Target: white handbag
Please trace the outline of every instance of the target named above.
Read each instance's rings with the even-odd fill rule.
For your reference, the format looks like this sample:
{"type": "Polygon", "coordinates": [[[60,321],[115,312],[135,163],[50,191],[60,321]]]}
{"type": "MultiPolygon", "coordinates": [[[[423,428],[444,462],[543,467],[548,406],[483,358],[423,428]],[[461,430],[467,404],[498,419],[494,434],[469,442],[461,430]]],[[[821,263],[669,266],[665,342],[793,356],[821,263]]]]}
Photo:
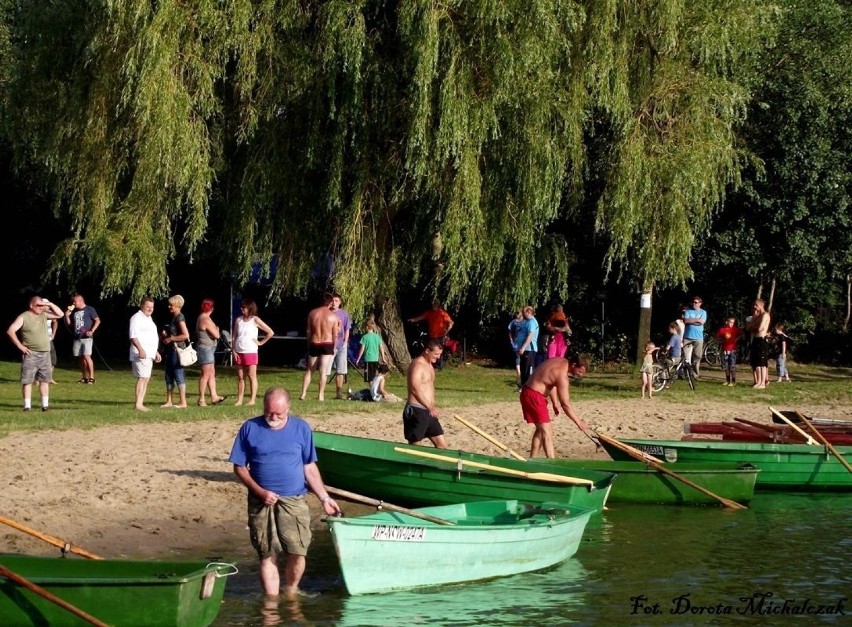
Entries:
{"type": "Polygon", "coordinates": [[[197,353],[190,341],[185,348],[174,346],[177,353],[180,366],[185,367],[190,366],[196,363],[198,358],[197,353]]]}

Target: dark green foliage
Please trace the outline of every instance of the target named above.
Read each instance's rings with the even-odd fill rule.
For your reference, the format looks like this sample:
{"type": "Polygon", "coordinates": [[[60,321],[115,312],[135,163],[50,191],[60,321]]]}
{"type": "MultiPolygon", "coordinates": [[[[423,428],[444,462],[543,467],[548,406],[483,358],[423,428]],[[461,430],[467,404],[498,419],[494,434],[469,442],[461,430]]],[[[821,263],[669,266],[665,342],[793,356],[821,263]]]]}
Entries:
{"type": "Polygon", "coordinates": [[[759,158],[759,166],[745,169],[743,186],[726,206],[705,246],[697,252],[701,276],[752,276],[752,284],[743,297],[752,299],[760,282],[766,295],[772,279],[776,281],[774,316],[799,332],[838,328],[845,316],[846,277],[852,269],[852,102],[852,17],[848,4],[827,0],[806,4],[784,0],[781,28],[776,45],[761,54],[756,91],[742,135],[750,151],[759,158]]]}

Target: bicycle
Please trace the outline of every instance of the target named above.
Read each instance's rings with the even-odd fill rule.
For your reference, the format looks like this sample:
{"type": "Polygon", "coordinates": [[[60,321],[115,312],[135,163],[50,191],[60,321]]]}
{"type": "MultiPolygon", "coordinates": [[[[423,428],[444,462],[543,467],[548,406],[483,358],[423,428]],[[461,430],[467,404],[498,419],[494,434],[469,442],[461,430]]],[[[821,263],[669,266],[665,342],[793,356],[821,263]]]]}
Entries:
{"type": "Polygon", "coordinates": [[[702,358],[707,365],[719,367],[722,365],[722,352],[720,339],[712,338],[705,341],[704,348],[704,352],[702,358]]]}
{"type": "MultiPolygon", "coordinates": [[[[704,352],[702,358],[704,362],[711,366],[722,367],[723,363],[723,355],[722,344],[720,340],[716,338],[712,338],[705,341],[704,352]]],[[[748,343],[741,340],[737,343],[737,359],[738,363],[744,363],[748,361],[748,343]]]]}
{"type": "MultiPolygon", "coordinates": [[[[460,342],[449,337],[445,337],[443,343],[443,351],[439,361],[440,367],[447,365],[454,367],[460,366],[463,360],[462,352],[460,349],[460,342]]],[[[410,344],[410,353],[412,357],[417,357],[423,352],[429,340],[428,334],[425,330],[421,330],[417,337],[412,340],[410,344]]]]}
{"type": "Polygon", "coordinates": [[[686,380],[691,390],[695,391],[696,374],[692,363],[682,358],[676,366],[669,358],[664,350],[658,349],[652,371],[652,387],[655,392],[659,392],[670,387],[672,381],[678,379],[682,379],[686,380]]]}
{"type": "Polygon", "coordinates": [[[463,360],[460,348],[460,342],[451,338],[445,338],[443,351],[441,359],[444,365],[448,365],[452,367],[456,367],[460,366],[463,360]]]}
{"type": "Polygon", "coordinates": [[[428,341],[428,335],[426,331],[422,330],[417,337],[410,341],[409,352],[412,357],[418,357],[424,350],[428,341]]]}

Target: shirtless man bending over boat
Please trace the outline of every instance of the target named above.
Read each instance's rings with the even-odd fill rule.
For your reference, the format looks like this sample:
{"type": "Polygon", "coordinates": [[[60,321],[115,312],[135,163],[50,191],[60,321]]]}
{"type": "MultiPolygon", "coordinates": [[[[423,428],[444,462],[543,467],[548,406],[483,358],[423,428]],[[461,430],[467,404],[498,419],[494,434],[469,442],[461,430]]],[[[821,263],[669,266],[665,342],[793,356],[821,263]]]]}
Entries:
{"type": "Polygon", "coordinates": [[[434,390],[435,370],[433,365],[443,353],[443,345],[439,339],[430,339],[422,353],[411,362],[407,374],[408,399],[403,411],[404,435],[409,444],[418,444],[428,437],[436,448],[448,448],[442,427],[438,419],[439,414],[434,401],[435,394],[434,390]]]}
{"type": "Polygon", "coordinates": [[[307,367],[304,375],[302,389],[299,400],[305,400],[307,392],[311,382],[311,371],[317,369],[319,380],[318,400],[323,402],[326,383],[325,374],[328,370],[334,355],[335,347],[335,341],[339,332],[340,320],[336,313],[329,308],[333,298],[331,294],[326,294],[324,298],[324,304],[310,311],[307,320],[307,328],[308,354],[307,367]]]}
{"type": "Polygon", "coordinates": [[[551,418],[548,411],[547,402],[549,397],[553,407],[554,414],[558,416],[560,405],[564,412],[582,431],[587,432],[589,428],[587,424],[577,416],[570,402],[570,389],[569,378],[584,376],[588,366],[588,358],[582,355],[577,363],[572,363],[563,358],[552,358],[545,361],[535,369],[523,387],[519,397],[525,421],[535,426],[530,452],[530,458],[534,458],[543,446],[546,458],[555,458],[555,452],[551,418]]]}

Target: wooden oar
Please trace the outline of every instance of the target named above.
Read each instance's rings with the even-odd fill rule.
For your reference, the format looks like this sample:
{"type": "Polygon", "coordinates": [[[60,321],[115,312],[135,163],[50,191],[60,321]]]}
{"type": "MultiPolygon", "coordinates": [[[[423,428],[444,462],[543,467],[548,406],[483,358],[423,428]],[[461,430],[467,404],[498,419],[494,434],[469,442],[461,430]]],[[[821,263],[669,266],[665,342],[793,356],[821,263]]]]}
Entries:
{"type": "Polygon", "coordinates": [[[772,407],[770,406],[769,408],[772,413],[780,418],[795,431],[801,435],[805,440],[807,444],[812,445],[816,445],[818,444],[816,440],[805,432],[799,427],[785,416],[772,407]]]}
{"type": "Polygon", "coordinates": [[[508,453],[516,459],[522,461],[526,461],[526,458],[522,456],[478,427],[458,415],[454,414],[454,418],[502,450],[508,453]]]}
{"type": "Polygon", "coordinates": [[[718,495],[688,479],[672,471],[655,459],[648,459],[649,456],[641,451],[625,443],[598,432],[597,437],[601,440],[626,453],[632,457],[649,465],[656,470],[681,482],[718,501],[726,507],[734,509],[748,509],[747,507],[734,501],[718,495]]]}
{"type": "Polygon", "coordinates": [[[852,467],[846,460],[825,437],[804,415],[797,411],[796,412],[797,417],[812,431],[814,435],[838,460],[849,472],[852,472],[852,467]]]}
{"type": "Polygon", "coordinates": [[[91,624],[100,627],[108,627],[108,625],[73,605],[54,595],[48,591],[18,574],[1,565],[0,566],[0,575],[26,588],[45,599],[55,604],[91,624]]]}
{"type": "Polygon", "coordinates": [[[507,468],[490,464],[481,463],[460,458],[451,457],[412,449],[408,449],[400,447],[394,447],[394,451],[435,460],[449,462],[511,475],[519,476],[533,480],[561,483],[573,485],[584,485],[594,490],[594,482],[587,479],[578,478],[543,472],[526,472],[507,468]]]}
{"type": "Polygon", "coordinates": [[[385,509],[402,513],[438,524],[445,525],[454,525],[454,522],[395,505],[381,500],[375,499],[337,488],[326,485],[325,487],[328,492],[345,499],[375,507],[378,509],[385,509]]]}
{"type": "Polygon", "coordinates": [[[8,518],[0,516],[0,522],[18,530],[24,532],[62,549],[63,552],[69,551],[90,559],[101,560],[104,558],[89,552],[73,544],[64,541],[59,538],[40,532],[8,518]]]}

